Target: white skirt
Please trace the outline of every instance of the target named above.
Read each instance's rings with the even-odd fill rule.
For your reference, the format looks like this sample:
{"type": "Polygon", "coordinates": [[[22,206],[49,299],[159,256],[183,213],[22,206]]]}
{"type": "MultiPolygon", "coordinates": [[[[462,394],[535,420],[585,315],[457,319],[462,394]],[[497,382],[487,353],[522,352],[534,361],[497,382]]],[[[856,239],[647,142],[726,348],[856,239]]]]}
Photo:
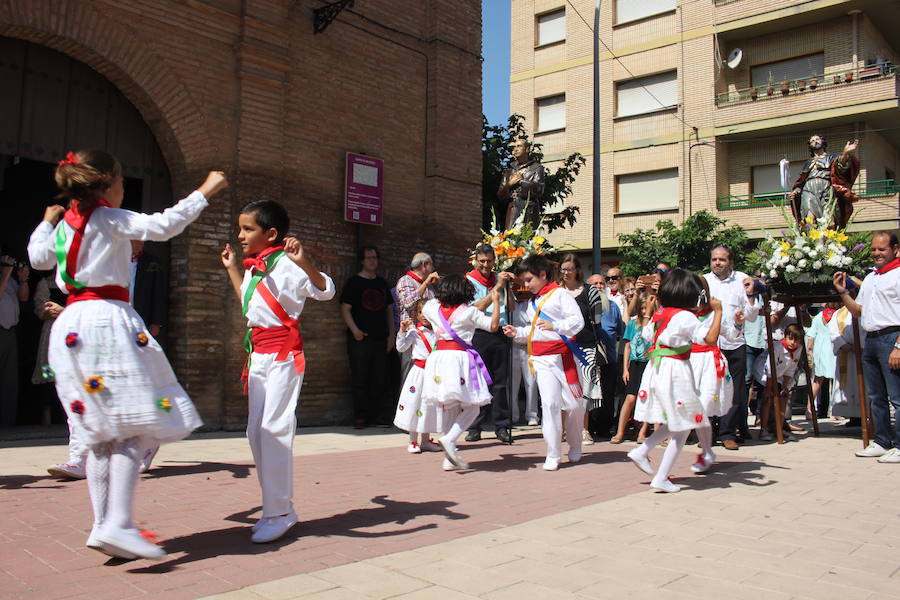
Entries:
{"type": "Polygon", "coordinates": [[[439,427],[439,416],[442,412],[438,407],[429,405],[422,401],[422,386],[424,379],[425,369],[413,365],[404,381],[394,419],[394,425],[405,431],[419,433],[429,433],[441,431],[439,427]]]}
{"type": "Polygon", "coordinates": [[[79,435],[88,445],[140,436],[148,437],[159,443],[174,441],[184,438],[202,422],[191,400],[177,381],[162,349],[149,333],[141,318],[127,302],[108,300],[90,300],[70,304],[57,318],[51,330],[48,352],[49,363],[55,375],[58,395],[72,426],[77,428],[79,435]]]}
{"type": "Polygon", "coordinates": [[[430,354],[426,362],[422,392],[423,403],[432,405],[451,406],[455,404],[482,406],[490,403],[492,399],[487,383],[481,371],[476,369],[476,376],[479,390],[475,389],[474,382],[470,381],[469,353],[459,350],[436,350],[430,354]]]}
{"type": "Polygon", "coordinates": [[[664,423],[672,431],[685,431],[710,424],[704,412],[694,381],[689,361],[667,357],[663,357],[657,367],[650,361],[645,369],[637,397],[634,418],[639,421],[651,423],[664,423]]]}
{"type": "Polygon", "coordinates": [[[721,356],[722,367],[725,371],[722,379],[717,378],[714,352],[696,352],[691,354],[690,361],[695,383],[704,412],[709,417],[720,417],[725,416],[732,405],[733,397],[733,390],[732,379],[729,372],[726,357],[721,356]]]}

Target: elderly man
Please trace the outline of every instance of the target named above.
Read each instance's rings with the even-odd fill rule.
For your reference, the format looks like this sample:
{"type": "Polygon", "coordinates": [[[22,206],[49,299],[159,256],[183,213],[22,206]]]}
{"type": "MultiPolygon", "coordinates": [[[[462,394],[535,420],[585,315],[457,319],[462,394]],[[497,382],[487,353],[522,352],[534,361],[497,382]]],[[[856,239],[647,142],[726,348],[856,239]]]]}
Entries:
{"type": "Polygon", "coordinates": [[[874,439],[867,448],[855,453],[858,457],[877,457],[880,463],[900,463],[900,256],[900,242],[895,234],[880,230],[872,236],[871,249],[876,268],[863,279],[856,301],[852,299],[847,289],[847,274],[842,272],[835,273],[833,283],[844,304],[853,315],[860,318],[861,326],[866,332],[862,361],[862,365],[866,386],[866,397],[871,407],[875,433],[874,439]],[[892,431],[890,409],[892,404],[895,415],[895,422],[892,431]]]}
{"type": "Polygon", "coordinates": [[[721,301],[723,308],[723,322],[731,323],[740,333],[739,339],[730,341],[720,337],[719,346],[728,363],[733,389],[733,403],[731,409],[719,422],[719,439],[727,450],[736,450],[740,447],[737,438],[738,432],[744,440],[750,437],[747,421],[748,411],[748,398],[746,380],[747,365],[746,361],[747,353],[746,343],[742,330],[744,321],[755,321],[762,304],[756,298],[753,279],[742,272],[734,270],[732,249],[720,243],[712,249],[710,255],[710,267],[712,272],[704,275],[708,285],[711,297],[716,298],[721,301]]]}
{"type": "MultiPolygon", "coordinates": [[[[440,279],[435,269],[431,256],[423,252],[417,252],[412,258],[408,271],[398,280],[394,289],[397,301],[398,322],[409,319],[415,321],[415,315],[410,312],[412,305],[421,298],[430,299],[434,297],[434,292],[431,286],[440,279]]],[[[400,355],[400,382],[404,381],[412,365],[412,346],[400,355]]]]}
{"type": "Polygon", "coordinates": [[[620,268],[616,267],[612,267],[607,270],[605,278],[606,279],[607,293],[610,299],[618,306],[623,319],[626,318],[627,310],[626,312],[627,304],[624,294],[622,292],[622,272],[620,268]]]}
{"type": "Polygon", "coordinates": [[[513,278],[513,274],[507,272],[493,273],[496,257],[493,248],[487,244],[479,244],[475,250],[475,269],[466,274],[466,278],[471,282],[475,289],[473,306],[491,316],[493,308],[490,291],[495,288],[501,292],[501,304],[500,329],[494,333],[476,329],[471,345],[478,351],[487,367],[493,382],[489,389],[492,396],[491,404],[482,407],[478,417],[470,427],[466,436],[466,441],[477,441],[481,439],[481,428],[490,410],[497,439],[511,444],[512,438],[509,432],[511,415],[507,389],[509,374],[510,340],[502,333],[502,327],[506,324],[507,300],[505,292],[506,283],[513,278]]]}
{"type": "Polygon", "coordinates": [[[605,365],[600,367],[601,389],[602,397],[600,407],[591,411],[588,422],[589,432],[595,440],[610,439],[615,412],[617,387],[621,381],[622,358],[618,352],[618,343],[624,331],[623,314],[617,303],[611,300],[607,291],[606,278],[600,274],[593,274],[586,281],[601,292],[601,300],[602,312],[600,320],[600,326],[597,331],[598,343],[604,347],[607,360],[605,365]]]}

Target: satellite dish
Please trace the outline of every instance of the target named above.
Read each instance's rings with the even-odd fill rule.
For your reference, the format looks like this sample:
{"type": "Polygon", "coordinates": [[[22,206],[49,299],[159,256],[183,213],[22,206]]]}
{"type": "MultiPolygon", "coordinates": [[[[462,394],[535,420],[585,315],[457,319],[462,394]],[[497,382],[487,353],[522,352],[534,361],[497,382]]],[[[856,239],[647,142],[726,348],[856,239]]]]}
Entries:
{"type": "Polygon", "coordinates": [[[741,48],[734,48],[729,54],[726,61],[726,65],[731,69],[736,69],[739,65],[741,63],[743,54],[741,48]]]}

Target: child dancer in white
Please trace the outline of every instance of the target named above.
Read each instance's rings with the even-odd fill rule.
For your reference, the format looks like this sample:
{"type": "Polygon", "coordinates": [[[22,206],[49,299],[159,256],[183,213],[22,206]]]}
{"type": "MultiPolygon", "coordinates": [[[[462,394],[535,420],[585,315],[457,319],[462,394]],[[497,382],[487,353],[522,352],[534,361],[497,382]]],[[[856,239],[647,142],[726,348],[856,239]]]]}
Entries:
{"type": "Polygon", "coordinates": [[[142,320],[129,304],[131,239],[164,241],[180,233],[208,205],[207,199],[228,185],[223,173],[213,172],[199,189],[162,213],[147,215],[120,209],[124,194],[121,164],[104,150],[85,150],[69,154],[56,168],[55,179],[64,196],[69,198],[69,207],[50,206],[29,240],[28,251],[32,265],[39,270],[57,267],[57,285],[68,293],[67,308],[60,314],[50,333],[48,360],[55,375],[58,395],[78,436],[90,449],[87,465],[87,477],[95,521],[86,546],[113,556],[130,559],[141,557],[160,560],[166,553],[140,534],[133,521],[133,501],[141,459],[148,445],[180,440],[202,423],[192,403],[178,382],[159,344],[150,336],[142,320]]]}
{"type": "Polygon", "coordinates": [[[456,444],[458,437],[474,422],[480,407],[491,402],[492,397],[488,389],[492,381],[480,356],[470,344],[476,328],[494,332],[499,326],[499,292],[491,291],[493,311],[490,317],[468,303],[474,298],[474,286],[465,278],[458,275],[450,275],[440,280],[435,289],[435,298],[426,303],[423,312],[426,319],[431,323],[437,340],[435,349],[429,356],[426,362],[422,394],[423,401],[441,410],[440,423],[445,434],[438,441],[445,453],[443,468],[448,471],[470,467],[458,455],[456,444]]]}
{"type": "Polygon", "coordinates": [[[394,419],[394,426],[409,432],[408,453],[418,454],[424,451],[441,451],[441,447],[430,439],[430,432],[440,431],[438,420],[439,410],[435,407],[422,402],[421,398],[426,360],[435,347],[436,339],[430,324],[422,313],[426,299],[418,299],[409,312],[415,316],[417,324],[413,324],[412,320],[401,321],[396,343],[397,352],[402,353],[412,347],[412,366],[403,384],[394,419]]]}
{"type": "Polygon", "coordinates": [[[247,317],[248,331],[244,343],[251,355],[246,370],[249,407],[247,433],[262,490],[263,508],[262,518],[252,527],[251,541],[255,543],[271,542],[283,536],[298,520],[292,503],[293,487],[293,443],[296,427],[296,407],[305,369],[303,343],[298,324],[306,299],[330,300],[336,290],[330,277],[316,269],[298,240],[287,236],[289,218],[283,206],[273,201],[255,201],[246,205],[239,216],[238,238],[246,257],[242,270],[231,246],[227,244],[221,255],[233,287],[242,303],[242,312],[247,317]]]}
{"type": "MultiPolygon", "coordinates": [[[[526,402],[525,407],[525,415],[526,423],[530,426],[538,425],[538,401],[539,395],[535,378],[529,367],[528,362],[527,344],[514,342],[512,349],[511,382],[513,405],[511,410],[513,422],[518,422],[519,413],[518,396],[520,385],[524,385],[526,402]]],[[[512,324],[517,327],[524,327],[530,324],[525,315],[528,306],[528,302],[517,302],[512,315],[512,324]]]]}
{"type": "Polygon", "coordinates": [[[573,463],[580,461],[582,440],[581,431],[584,413],[582,394],[573,346],[577,348],[571,338],[585,326],[581,311],[574,298],[553,281],[551,265],[544,256],[532,255],[522,261],[518,270],[525,284],[534,296],[526,308],[525,316],[530,325],[524,327],[504,326],[504,333],[515,341],[527,343],[530,361],[540,392],[542,404],[542,431],[547,447],[547,454],[543,468],[549,471],[557,471],[561,458],[561,411],[566,411],[564,427],[569,445],[568,459],[573,463]]]}
{"type": "MultiPolygon", "coordinates": [[[[710,344],[693,344],[690,356],[690,362],[695,384],[699,392],[704,414],[708,417],[722,417],[727,413],[732,404],[733,389],[727,361],[718,346],[718,340],[710,344]]],[[[694,473],[702,473],[708,470],[716,460],[716,456],[712,450],[712,430],[708,423],[695,428],[698,437],[700,450],[696,461],[691,468],[694,473]]],[[[703,289],[701,304],[694,311],[701,323],[699,333],[707,340],[711,339],[715,323],[714,310],[709,300],[708,285],[704,277],[696,276],[703,289]]],[[[741,336],[740,331],[731,320],[724,320],[719,326],[719,335],[729,341],[737,342],[741,336]]]]}
{"type": "Polygon", "coordinates": [[[681,451],[690,430],[708,425],[694,380],[689,359],[692,343],[713,345],[718,338],[722,312],[721,305],[716,299],[709,299],[714,311],[713,321],[708,332],[691,311],[701,299],[702,287],[692,272],[677,268],[667,273],[659,288],[659,300],[661,307],[652,319],[653,327],[644,328],[644,338],[655,342],[648,354],[650,362],[643,374],[634,418],[641,421],[660,423],[656,430],[638,447],[628,452],[628,457],[645,473],[653,475],[653,469],[647,457],[651,450],[667,437],[671,437],[658,469],[650,484],[652,489],[664,492],[679,492],[680,488],[667,479],[676,459],[681,451]]]}

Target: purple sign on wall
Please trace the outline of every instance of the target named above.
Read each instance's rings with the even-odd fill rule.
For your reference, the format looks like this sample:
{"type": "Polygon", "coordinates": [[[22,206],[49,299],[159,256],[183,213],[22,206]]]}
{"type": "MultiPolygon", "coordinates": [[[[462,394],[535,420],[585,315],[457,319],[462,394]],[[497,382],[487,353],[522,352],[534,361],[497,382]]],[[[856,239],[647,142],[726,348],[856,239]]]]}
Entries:
{"type": "Polygon", "coordinates": [[[372,225],[383,225],[383,200],[384,194],[383,177],[384,165],[383,160],[363,155],[347,152],[345,170],[345,220],[358,223],[372,225]]]}

